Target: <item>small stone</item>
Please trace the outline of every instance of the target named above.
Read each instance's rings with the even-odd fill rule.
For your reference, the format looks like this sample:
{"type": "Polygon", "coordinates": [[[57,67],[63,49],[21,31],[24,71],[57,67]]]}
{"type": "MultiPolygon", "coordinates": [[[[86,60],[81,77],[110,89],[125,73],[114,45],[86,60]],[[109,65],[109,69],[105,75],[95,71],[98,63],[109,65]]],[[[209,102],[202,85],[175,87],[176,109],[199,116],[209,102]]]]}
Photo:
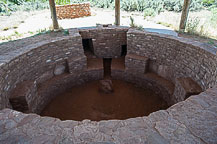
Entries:
{"type": "Polygon", "coordinates": [[[65,71],[65,66],[63,65],[57,65],[54,70],[54,75],[60,75],[64,73],[65,71]]]}
{"type": "Polygon", "coordinates": [[[99,91],[103,93],[109,94],[114,92],[112,82],[112,80],[108,79],[104,80],[100,80],[100,84],[99,91]]]}

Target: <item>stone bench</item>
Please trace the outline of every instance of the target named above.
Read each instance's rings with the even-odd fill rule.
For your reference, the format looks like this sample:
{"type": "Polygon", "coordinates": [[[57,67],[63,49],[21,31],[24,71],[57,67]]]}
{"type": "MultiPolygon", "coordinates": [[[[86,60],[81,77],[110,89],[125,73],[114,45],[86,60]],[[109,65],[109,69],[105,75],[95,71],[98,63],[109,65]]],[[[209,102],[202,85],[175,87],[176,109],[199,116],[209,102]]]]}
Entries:
{"type": "Polygon", "coordinates": [[[27,113],[30,112],[34,112],[34,106],[35,98],[37,94],[37,92],[36,83],[33,81],[24,81],[20,83],[16,85],[16,87],[12,92],[10,96],[9,100],[14,110],[15,110],[27,113]]]}
{"type": "Polygon", "coordinates": [[[188,98],[192,95],[197,95],[202,92],[202,88],[193,80],[191,78],[187,77],[188,78],[177,78],[175,82],[175,88],[174,93],[172,97],[172,101],[174,105],[176,103],[182,101],[183,101],[188,98]]]}
{"type": "Polygon", "coordinates": [[[174,84],[170,81],[154,73],[146,73],[144,76],[145,81],[146,81],[150,84],[148,84],[150,89],[151,89],[156,93],[162,97],[168,104],[169,105],[170,105],[171,97],[173,95],[174,89],[174,84]]]}
{"type": "Polygon", "coordinates": [[[135,54],[127,54],[125,60],[126,71],[129,71],[136,74],[145,74],[143,73],[147,72],[148,66],[148,60],[150,59],[144,56],[140,56],[135,54]]]}

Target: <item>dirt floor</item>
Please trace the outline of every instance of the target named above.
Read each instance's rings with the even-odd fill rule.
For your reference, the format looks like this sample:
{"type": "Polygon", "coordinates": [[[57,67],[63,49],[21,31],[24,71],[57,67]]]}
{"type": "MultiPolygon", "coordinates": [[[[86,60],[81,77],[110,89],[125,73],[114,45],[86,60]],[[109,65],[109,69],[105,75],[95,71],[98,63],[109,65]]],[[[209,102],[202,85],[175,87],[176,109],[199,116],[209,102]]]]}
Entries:
{"type": "Polygon", "coordinates": [[[112,119],[124,119],[142,116],[146,116],[155,111],[162,109],[166,109],[167,105],[165,101],[155,94],[153,91],[136,87],[133,84],[118,80],[113,80],[114,93],[110,94],[106,94],[99,92],[99,81],[95,81],[91,82],[78,86],[74,87],[63,94],[58,96],[51,101],[46,107],[41,114],[43,116],[49,116],[59,118],[62,120],[75,120],[79,121],[81,120],[88,119],[96,121],[112,119]]]}

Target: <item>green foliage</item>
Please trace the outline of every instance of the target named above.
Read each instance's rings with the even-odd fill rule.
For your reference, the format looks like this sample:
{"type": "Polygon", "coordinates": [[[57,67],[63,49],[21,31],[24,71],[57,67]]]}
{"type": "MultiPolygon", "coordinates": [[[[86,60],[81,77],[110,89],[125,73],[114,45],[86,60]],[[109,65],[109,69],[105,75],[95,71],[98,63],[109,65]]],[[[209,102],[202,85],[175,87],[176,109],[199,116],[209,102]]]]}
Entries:
{"type": "Polygon", "coordinates": [[[90,1],[92,4],[93,5],[100,8],[114,8],[115,4],[115,0],[92,0],[90,1]]]}
{"type": "Polygon", "coordinates": [[[68,29],[64,29],[63,32],[63,33],[65,36],[69,35],[69,30],[68,29]]]}
{"type": "Polygon", "coordinates": [[[217,7],[217,1],[213,0],[202,0],[203,5],[207,7],[214,5],[216,5],[217,7]]]}
{"type": "Polygon", "coordinates": [[[156,13],[154,9],[152,8],[148,8],[144,10],[144,18],[146,18],[148,16],[155,16],[156,13]]]}
{"type": "MultiPolygon", "coordinates": [[[[184,0],[121,0],[121,9],[127,11],[147,11],[144,13],[147,13],[151,11],[151,9],[155,10],[155,13],[160,13],[160,12],[165,10],[179,12],[183,9],[182,8],[184,0]]],[[[49,8],[49,4],[48,0],[0,0],[0,14],[8,15],[12,12],[17,11],[29,11],[36,10],[45,9],[49,8]]],[[[56,4],[59,5],[64,5],[74,3],[90,2],[92,6],[98,7],[101,8],[114,8],[115,4],[115,0],[55,0],[56,4]]],[[[192,0],[190,8],[191,11],[195,11],[205,8],[203,7],[210,8],[217,8],[217,0],[192,0]]]]}
{"type": "MultiPolygon", "coordinates": [[[[184,0],[146,0],[121,0],[121,9],[125,11],[143,11],[148,8],[152,8],[153,9],[158,13],[165,10],[179,12],[183,9],[182,8],[184,0]]],[[[94,6],[102,8],[113,8],[114,6],[114,0],[90,0],[91,4],[94,6]]],[[[192,0],[190,7],[191,12],[192,11],[196,11],[201,9],[204,8],[203,2],[202,1],[204,0],[192,0]]],[[[83,0],[78,0],[81,1],[85,1],[83,0]]],[[[212,6],[213,4],[209,5],[212,6]]]]}
{"type": "Polygon", "coordinates": [[[212,20],[210,20],[212,25],[216,27],[217,27],[216,23],[217,25],[217,8],[212,8],[214,9],[211,9],[212,14],[211,19],[212,20]]]}
{"type": "Polygon", "coordinates": [[[216,47],[217,49],[217,43],[216,43],[212,40],[210,39],[207,43],[216,47]]]}
{"type": "Polygon", "coordinates": [[[121,4],[121,8],[126,11],[136,11],[137,9],[138,1],[134,0],[123,0],[121,4]]]}
{"type": "Polygon", "coordinates": [[[198,25],[200,22],[199,18],[197,17],[193,17],[195,18],[189,18],[187,23],[186,26],[186,32],[190,34],[197,34],[197,31],[198,25]]]}
{"type": "Polygon", "coordinates": [[[49,7],[49,2],[46,0],[4,0],[0,1],[0,15],[9,15],[13,12],[20,11],[30,11],[37,10],[48,9],[49,7]]]}
{"type": "Polygon", "coordinates": [[[55,0],[56,5],[63,5],[70,4],[70,0],[55,0]]]}

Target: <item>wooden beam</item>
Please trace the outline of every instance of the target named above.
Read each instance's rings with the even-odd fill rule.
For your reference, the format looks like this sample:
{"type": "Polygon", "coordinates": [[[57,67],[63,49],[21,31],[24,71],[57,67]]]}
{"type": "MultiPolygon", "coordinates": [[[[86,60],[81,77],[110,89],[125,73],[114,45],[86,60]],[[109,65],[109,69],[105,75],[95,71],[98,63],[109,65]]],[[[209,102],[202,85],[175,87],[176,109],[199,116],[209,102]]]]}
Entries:
{"type": "Polygon", "coordinates": [[[53,22],[53,26],[54,30],[60,29],[59,28],[58,21],[57,20],[56,9],[54,0],[49,0],[49,2],[51,13],[51,17],[53,22]]]}
{"type": "Polygon", "coordinates": [[[120,24],[120,0],[115,0],[115,25],[119,26],[120,24]]]}
{"type": "Polygon", "coordinates": [[[190,6],[191,2],[191,0],[184,0],[184,2],[182,12],[181,19],[180,23],[179,30],[184,32],[185,30],[186,25],[189,11],[190,6]]]}

